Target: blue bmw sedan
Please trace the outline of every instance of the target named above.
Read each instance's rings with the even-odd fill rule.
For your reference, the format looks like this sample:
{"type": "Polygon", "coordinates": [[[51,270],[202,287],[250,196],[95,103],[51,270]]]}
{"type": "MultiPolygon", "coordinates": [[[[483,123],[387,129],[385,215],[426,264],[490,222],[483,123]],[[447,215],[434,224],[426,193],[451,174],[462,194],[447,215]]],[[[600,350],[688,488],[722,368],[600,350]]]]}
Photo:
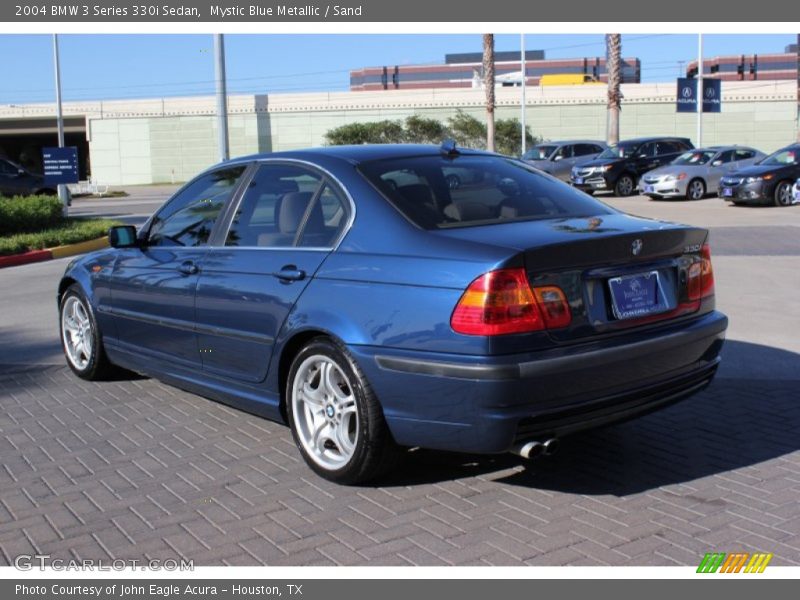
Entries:
{"type": "Polygon", "coordinates": [[[140,228],[116,227],[109,232],[110,248],[86,255],[70,263],[58,288],[61,339],[69,367],[82,379],[99,379],[119,367],[152,376],[182,388],[289,425],[300,453],[313,471],[333,481],[351,484],[371,480],[391,468],[409,447],[480,453],[514,452],[525,457],[553,452],[560,436],[642,415],[690,396],[710,384],[718,365],[728,319],[715,310],[713,274],[706,229],[628,216],[513,158],[457,148],[450,142],[441,147],[408,145],[336,147],[244,157],[212,167],[185,185],[140,228]],[[458,187],[448,182],[453,171],[464,175],[458,187]]]}

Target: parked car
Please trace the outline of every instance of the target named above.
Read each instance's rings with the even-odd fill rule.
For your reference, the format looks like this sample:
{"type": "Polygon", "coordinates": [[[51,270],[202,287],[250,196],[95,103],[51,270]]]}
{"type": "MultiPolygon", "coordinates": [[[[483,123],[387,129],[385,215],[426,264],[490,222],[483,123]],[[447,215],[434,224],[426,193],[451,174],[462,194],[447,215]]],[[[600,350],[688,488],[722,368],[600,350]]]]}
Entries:
{"type": "Polygon", "coordinates": [[[180,189],[139,229],[122,225],[109,230],[110,247],[71,261],[58,286],[60,335],[68,366],[82,379],[102,378],[115,364],[289,425],[306,464],[321,476],[342,483],[366,482],[392,467],[405,446],[482,453],[514,452],[526,458],[554,451],[560,436],[640,415],[688,397],[712,382],[728,320],[714,308],[714,281],[706,229],[628,216],[515,159],[451,146],[367,145],[256,155],[213,166],[180,189]],[[482,173],[481,184],[451,190],[444,172],[454,167],[482,173]],[[393,186],[398,172],[412,182],[393,186]]]}
{"type": "Polygon", "coordinates": [[[691,150],[681,155],[668,165],[648,172],[642,176],[638,188],[641,193],[652,198],[684,198],[688,200],[698,200],[709,194],[717,194],[720,178],[725,174],[753,164],[767,156],[754,148],[731,146],[713,146],[711,147],[691,150]]]}
{"type": "Polygon", "coordinates": [[[46,184],[43,176],[31,172],[25,169],[21,166],[7,159],[0,158],[0,196],[25,196],[41,194],[44,195],[57,195],[57,187],[46,184]]]}
{"type": "Polygon", "coordinates": [[[773,204],[777,206],[787,206],[793,203],[792,185],[800,176],[800,144],[792,144],[772,154],[756,164],[736,171],[721,178],[719,196],[736,204],[773,204]]]}
{"type": "Polygon", "coordinates": [[[626,140],[608,148],[595,159],[572,169],[570,180],[573,186],[590,193],[611,190],[618,196],[629,196],[635,192],[640,176],[646,172],[669,163],[683,153],[694,148],[689,139],[673,137],[651,137],[626,140]]]}
{"type": "Polygon", "coordinates": [[[564,141],[550,142],[539,144],[530,149],[521,158],[538,169],[568,182],[573,167],[584,163],[597,157],[606,147],[606,143],[590,140],[564,141]]]}

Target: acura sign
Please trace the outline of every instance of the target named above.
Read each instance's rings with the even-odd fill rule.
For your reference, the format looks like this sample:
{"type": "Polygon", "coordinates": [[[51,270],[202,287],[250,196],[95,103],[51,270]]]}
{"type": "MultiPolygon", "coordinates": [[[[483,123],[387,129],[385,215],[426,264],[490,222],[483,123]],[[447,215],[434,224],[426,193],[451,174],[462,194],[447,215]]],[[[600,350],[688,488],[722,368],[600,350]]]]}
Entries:
{"type": "MultiPolygon", "coordinates": [[[[678,78],[677,83],[677,91],[676,106],[677,112],[697,112],[698,97],[697,96],[697,80],[692,78],[678,78]]],[[[703,83],[702,108],[703,112],[721,112],[721,80],[708,78],[704,78],[703,83]]]]}

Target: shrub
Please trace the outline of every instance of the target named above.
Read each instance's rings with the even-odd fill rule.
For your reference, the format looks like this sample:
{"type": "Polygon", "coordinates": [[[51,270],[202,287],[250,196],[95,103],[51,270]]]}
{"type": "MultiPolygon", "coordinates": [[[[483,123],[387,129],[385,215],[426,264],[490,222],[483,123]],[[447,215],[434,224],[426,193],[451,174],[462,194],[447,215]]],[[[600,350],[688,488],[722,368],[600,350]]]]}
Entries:
{"type": "Polygon", "coordinates": [[[9,255],[28,251],[55,247],[61,245],[76,243],[99,238],[105,236],[111,226],[121,224],[116,221],[101,219],[76,219],[62,220],[59,226],[32,233],[20,233],[0,237],[0,255],[9,255]]]}
{"type": "Polygon", "coordinates": [[[0,235],[37,231],[43,229],[55,226],[63,221],[62,210],[62,204],[58,197],[41,195],[23,197],[17,196],[8,198],[0,197],[0,235]]]}
{"type": "Polygon", "coordinates": [[[325,142],[329,145],[337,145],[395,143],[402,143],[406,137],[401,121],[384,120],[375,122],[352,123],[338,127],[327,132],[325,136],[325,142]]]}

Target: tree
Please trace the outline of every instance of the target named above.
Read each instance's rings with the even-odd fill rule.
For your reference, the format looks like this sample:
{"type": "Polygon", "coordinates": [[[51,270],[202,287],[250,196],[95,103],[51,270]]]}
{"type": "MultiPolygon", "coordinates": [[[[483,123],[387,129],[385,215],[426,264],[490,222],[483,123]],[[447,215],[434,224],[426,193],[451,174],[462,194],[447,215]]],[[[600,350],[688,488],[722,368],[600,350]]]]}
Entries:
{"type": "MultiPolygon", "coordinates": [[[[522,126],[520,120],[516,118],[501,119],[496,122],[496,148],[499,153],[512,156],[518,156],[522,153],[521,134],[522,126]]],[[[532,147],[541,141],[530,133],[529,127],[526,124],[526,147],[532,147]]]]}
{"type": "Polygon", "coordinates": [[[607,34],[606,39],[607,61],[608,85],[607,114],[608,112],[607,125],[607,143],[610,145],[619,143],[619,122],[621,106],[621,94],[620,90],[621,80],[621,34],[607,34]]]}
{"type": "Polygon", "coordinates": [[[495,151],[495,123],[494,119],[495,101],[495,75],[494,38],[493,34],[483,34],[483,59],[484,85],[486,97],[486,148],[490,151],[495,151]]]}
{"type": "Polygon", "coordinates": [[[487,138],[487,126],[475,117],[464,112],[458,109],[455,115],[449,118],[447,122],[449,131],[458,146],[476,149],[485,149],[487,138]]]}
{"type": "Polygon", "coordinates": [[[439,121],[435,119],[421,117],[417,115],[409,116],[405,121],[405,140],[410,143],[435,144],[440,144],[446,139],[452,137],[446,126],[439,121]]]}
{"type": "Polygon", "coordinates": [[[391,143],[402,143],[405,139],[405,133],[402,122],[389,120],[375,122],[351,123],[338,127],[327,132],[325,136],[326,145],[349,145],[391,143]]]}

